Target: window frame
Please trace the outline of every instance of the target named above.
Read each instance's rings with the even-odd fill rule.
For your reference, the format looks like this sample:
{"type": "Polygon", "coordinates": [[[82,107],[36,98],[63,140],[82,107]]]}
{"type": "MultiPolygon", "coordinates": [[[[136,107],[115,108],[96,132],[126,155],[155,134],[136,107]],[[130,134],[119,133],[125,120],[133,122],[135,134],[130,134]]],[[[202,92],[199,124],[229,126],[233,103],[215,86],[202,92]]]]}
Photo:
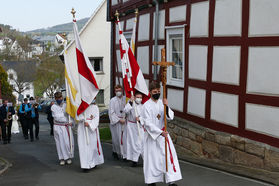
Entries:
{"type": "Polygon", "coordinates": [[[89,57],[89,60],[92,65],[93,69],[95,70],[94,67],[95,66],[91,63],[94,62],[95,59],[98,59],[102,61],[101,68],[101,70],[99,71],[95,71],[96,75],[97,74],[104,74],[104,57],[89,57]]]}
{"type": "Polygon", "coordinates": [[[165,27],[166,31],[166,55],[167,53],[166,60],[168,61],[172,61],[171,56],[172,58],[172,39],[174,38],[181,37],[182,39],[182,53],[183,51],[182,60],[182,79],[177,79],[172,77],[172,67],[169,67],[167,71],[167,85],[169,85],[179,87],[184,87],[185,77],[185,30],[186,24],[182,25],[165,27]]]}

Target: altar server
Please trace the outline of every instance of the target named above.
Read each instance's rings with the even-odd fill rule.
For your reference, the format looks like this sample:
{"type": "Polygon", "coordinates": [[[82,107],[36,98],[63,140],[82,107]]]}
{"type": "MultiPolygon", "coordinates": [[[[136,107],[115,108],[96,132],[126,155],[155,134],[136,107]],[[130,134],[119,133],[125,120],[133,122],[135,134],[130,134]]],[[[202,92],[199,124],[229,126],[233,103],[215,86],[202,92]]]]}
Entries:
{"type": "MultiPolygon", "coordinates": [[[[156,185],[156,182],[165,182],[172,186],[176,186],[175,181],[182,179],[180,168],[176,152],[172,141],[168,133],[163,131],[164,129],[164,104],[168,105],[167,99],[161,100],[160,97],[160,84],[156,82],[151,82],[149,88],[151,99],[146,102],[143,107],[144,126],[147,132],[145,132],[144,147],[144,165],[143,167],[144,171],[145,183],[149,185],[156,185]],[[167,137],[167,156],[168,172],[166,172],[165,147],[165,137],[167,137]]],[[[174,113],[167,105],[166,113],[168,121],[174,119],[174,113]]]]}
{"type": "Polygon", "coordinates": [[[140,156],[143,152],[143,141],[144,131],[143,126],[144,122],[142,116],[142,106],[143,108],[142,101],[142,94],[139,92],[135,92],[135,96],[131,97],[131,99],[126,105],[124,109],[125,114],[126,112],[127,132],[127,160],[128,160],[132,161],[132,165],[133,167],[137,166],[138,161],[140,156]],[[138,129],[137,123],[138,121],[139,127],[138,129]],[[137,118],[136,115],[136,111],[137,113],[137,118]]]}
{"type": "Polygon", "coordinates": [[[54,137],[56,144],[57,151],[61,166],[65,165],[65,163],[70,164],[72,163],[71,157],[72,159],[74,155],[74,143],[72,129],[68,126],[72,126],[72,122],[68,120],[71,120],[66,112],[66,105],[63,101],[62,93],[60,92],[56,92],[54,96],[55,96],[56,103],[52,105],[51,109],[52,115],[54,119],[54,137]],[[72,144],[72,148],[71,146],[70,144],[72,144]]]}
{"type": "Polygon", "coordinates": [[[104,159],[101,145],[100,140],[99,132],[98,128],[99,124],[99,109],[97,105],[96,104],[96,98],[95,98],[88,108],[84,111],[85,119],[85,121],[78,124],[77,134],[78,136],[78,143],[80,160],[81,168],[86,172],[96,166],[104,163],[104,159]],[[85,127],[89,128],[88,129],[88,139],[89,143],[87,144],[86,134],[85,127]]]}

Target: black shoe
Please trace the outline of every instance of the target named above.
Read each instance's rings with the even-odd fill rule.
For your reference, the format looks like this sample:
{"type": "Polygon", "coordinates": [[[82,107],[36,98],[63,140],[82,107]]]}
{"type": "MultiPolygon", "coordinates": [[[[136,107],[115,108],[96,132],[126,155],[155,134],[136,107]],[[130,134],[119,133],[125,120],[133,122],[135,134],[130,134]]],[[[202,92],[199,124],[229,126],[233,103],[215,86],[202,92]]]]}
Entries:
{"type": "Polygon", "coordinates": [[[34,139],[29,140],[32,142],[34,142],[34,139]]]}
{"type": "Polygon", "coordinates": [[[148,186],[156,186],[156,183],[151,183],[153,184],[148,184],[148,186]]]}
{"type": "Polygon", "coordinates": [[[171,184],[168,185],[170,186],[179,186],[177,184],[173,183],[171,184]]]}
{"type": "Polygon", "coordinates": [[[115,159],[119,160],[118,154],[114,152],[113,151],[112,155],[114,158],[115,159]]]}
{"type": "Polygon", "coordinates": [[[4,141],[3,144],[7,144],[7,141],[4,141]]]}
{"type": "Polygon", "coordinates": [[[131,168],[132,167],[137,167],[138,163],[136,162],[132,162],[131,168]]]}
{"type": "Polygon", "coordinates": [[[9,139],[8,141],[9,145],[11,142],[9,139]]]}
{"type": "Polygon", "coordinates": [[[30,139],[28,137],[24,137],[26,141],[27,140],[30,139]]]}
{"type": "Polygon", "coordinates": [[[39,140],[39,137],[36,137],[36,140],[39,140]]]}
{"type": "Polygon", "coordinates": [[[90,169],[82,169],[83,173],[89,173],[90,171],[90,169]]]}

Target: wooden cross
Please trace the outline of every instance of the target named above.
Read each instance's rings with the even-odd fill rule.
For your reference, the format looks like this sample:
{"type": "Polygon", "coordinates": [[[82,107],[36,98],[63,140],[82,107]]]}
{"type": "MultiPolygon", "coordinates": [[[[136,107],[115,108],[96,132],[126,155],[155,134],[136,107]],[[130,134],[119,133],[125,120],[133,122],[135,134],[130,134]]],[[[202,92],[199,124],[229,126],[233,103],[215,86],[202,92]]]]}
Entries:
{"type": "MultiPolygon", "coordinates": [[[[167,73],[167,67],[176,65],[175,64],[175,62],[167,62],[165,58],[165,49],[164,47],[161,51],[161,62],[153,62],[153,65],[157,65],[161,67],[162,71],[161,72],[161,79],[163,87],[163,97],[165,100],[166,96],[166,91],[167,73]]],[[[168,172],[168,168],[167,151],[167,143],[168,139],[166,137],[165,139],[165,152],[166,168],[166,172],[168,172]]],[[[164,105],[164,130],[166,133],[167,129],[166,110],[166,105],[164,105]]]]}

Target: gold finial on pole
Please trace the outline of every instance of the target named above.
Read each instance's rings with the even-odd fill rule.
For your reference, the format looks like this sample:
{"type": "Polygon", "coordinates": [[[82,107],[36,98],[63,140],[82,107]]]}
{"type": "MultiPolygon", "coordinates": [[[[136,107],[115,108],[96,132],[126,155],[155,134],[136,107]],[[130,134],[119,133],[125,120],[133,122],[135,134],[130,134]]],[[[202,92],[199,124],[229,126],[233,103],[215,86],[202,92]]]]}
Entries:
{"type": "Polygon", "coordinates": [[[73,7],[71,12],[73,16],[73,19],[75,19],[75,14],[76,12],[73,7]]]}
{"type": "Polygon", "coordinates": [[[120,15],[117,9],[115,15],[118,21],[119,18],[119,14],[120,15]]]}
{"type": "Polygon", "coordinates": [[[135,10],[135,14],[137,17],[139,13],[139,9],[137,7],[135,10]]]}

